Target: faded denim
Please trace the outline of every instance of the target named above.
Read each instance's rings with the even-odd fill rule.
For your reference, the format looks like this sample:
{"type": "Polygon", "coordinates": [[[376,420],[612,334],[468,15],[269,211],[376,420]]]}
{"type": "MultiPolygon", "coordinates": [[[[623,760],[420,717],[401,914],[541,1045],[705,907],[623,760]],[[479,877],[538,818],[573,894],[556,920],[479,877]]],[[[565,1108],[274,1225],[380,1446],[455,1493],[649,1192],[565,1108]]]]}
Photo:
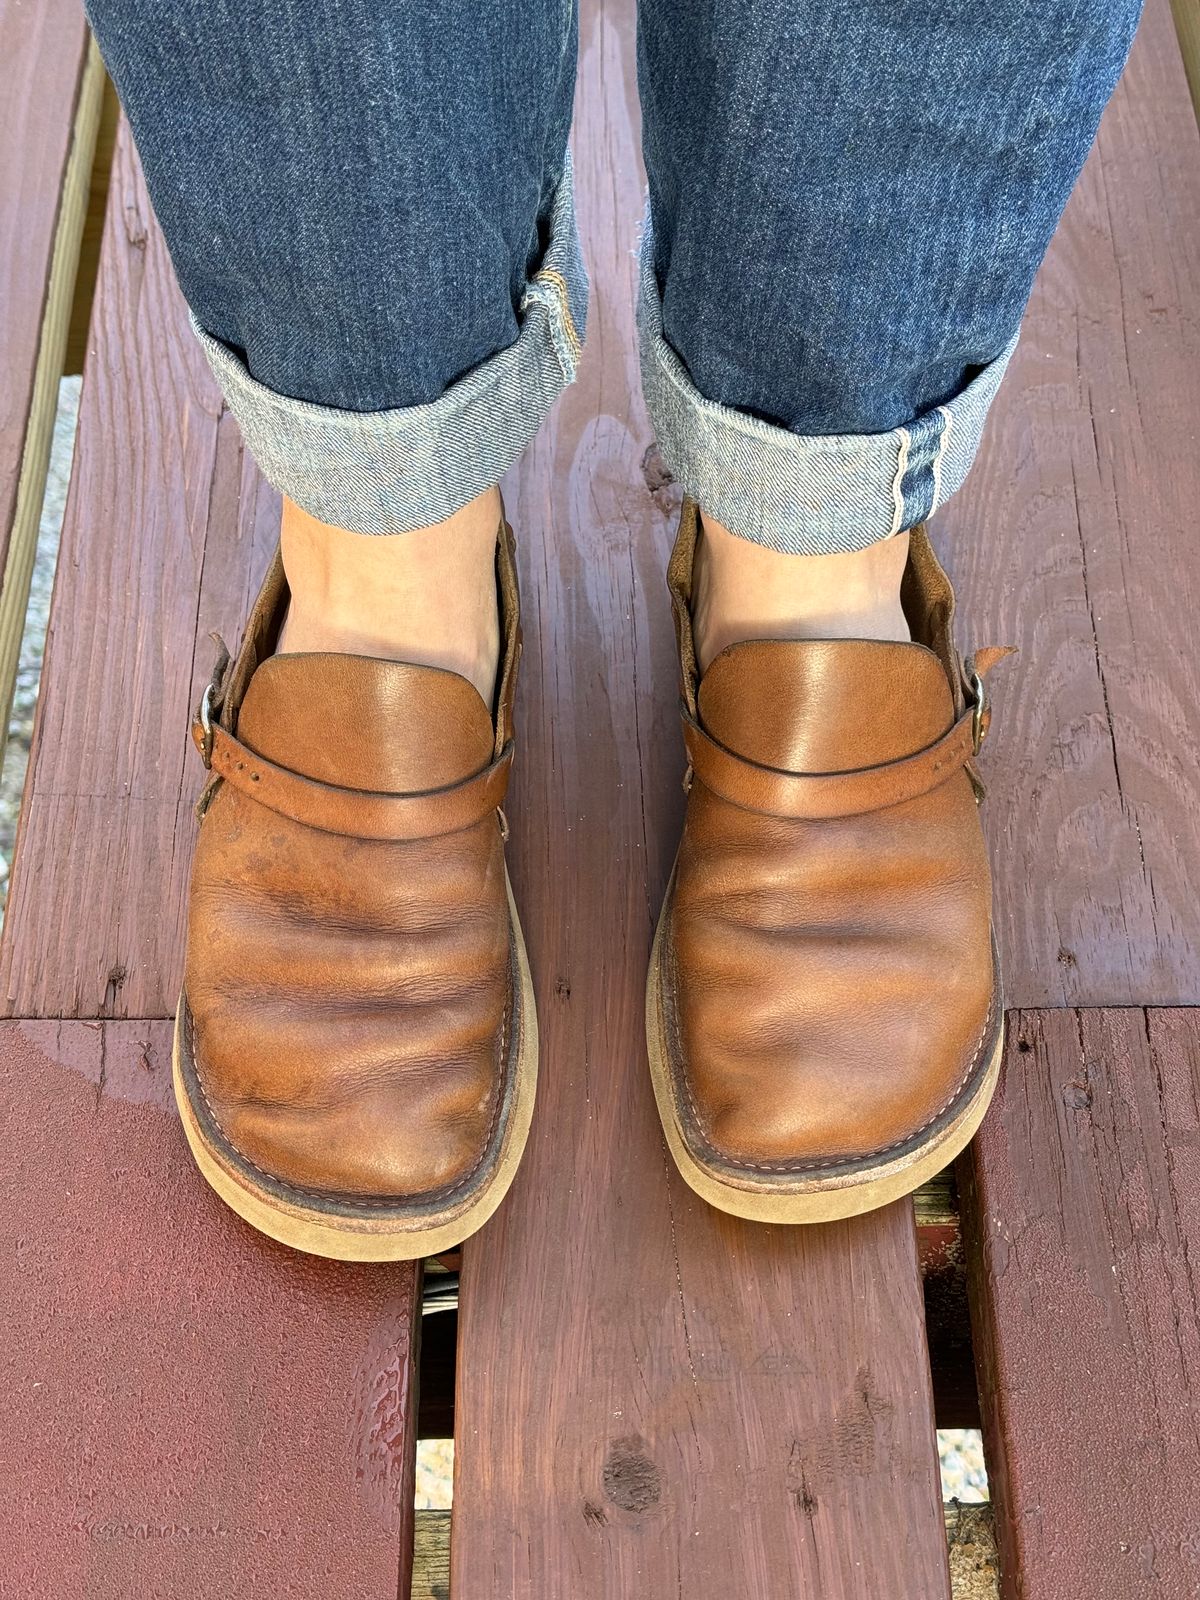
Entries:
{"type": "Polygon", "coordinates": [[[552,204],[546,251],[519,296],[517,338],[452,382],[437,398],[421,404],[370,411],[341,409],[283,396],[253,378],[244,359],[192,321],[228,403],[265,477],[319,520],[371,534],[399,533],[443,520],[500,479],[531,441],[555,399],[576,375],[586,317],[587,286],[574,215],[570,162],[568,156],[552,204]]]}
{"type": "Polygon", "coordinates": [[[577,55],[574,0],[434,0],[93,0],[88,15],[135,135],[149,190],[183,291],[227,400],[268,480],[321,520],[375,534],[397,533],[446,518],[512,466],[575,370],[585,331],[587,282],[575,227],[567,147],[577,55]]]}
{"type": "MultiPolygon", "coordinates": [[[[644,389],[665,460],[688,491],[735,532],[783,552],[853,550],[910,526],[943,503],[963,482],[1016,337],[1030,286],[1128,52],[1140,0],[640,0],[638,49],[649,201],[639,312],[644,389]]],[[[315,516],[369,533],[396,533],[445,517],[504,474],[576,371],[588,294],[576,231],[567,154],[578,28],[572,0],[443,0],[422,7],[391,0],[89,0],[93,25],[135,131],[149,187],[201,340],[266,476],[315,516]]]]}
{"type": "Polygon", "coordinates": [[[1018,340],[1015,333],[1006,347],[945,403],[894,429],[877,433],[801,435],[747,412],[710,401],[698,391],[682,361],[664,335],[661,301],[653,268],[653,242],[648,218],[642,254],[638,315],[643,385],[663,459],[694,500],[730,530],[782,553],[811,555],[853,551],[909,528],[928,516],[961,486],[974,459],[989,407],[1018,340]]]}
{"type": "Polygon", "coordinates": [[[731,530],[779,550],[812,553],[856,549],[927,517],[960,486],[974,457],[988,409],[1012,351],[1034,277],[1126,59],[1141,0],[669,0],[639,0],[639,75],[651,212],[640,306],[642,376],[665,462],[693,496],[731,530]]]}

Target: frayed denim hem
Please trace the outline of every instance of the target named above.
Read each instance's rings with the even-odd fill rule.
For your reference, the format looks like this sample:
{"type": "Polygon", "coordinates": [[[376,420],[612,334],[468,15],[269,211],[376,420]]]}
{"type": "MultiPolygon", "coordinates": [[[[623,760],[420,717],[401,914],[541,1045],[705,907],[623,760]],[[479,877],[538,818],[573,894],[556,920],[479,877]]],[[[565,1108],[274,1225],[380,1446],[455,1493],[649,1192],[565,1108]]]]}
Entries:
{"type": "Polygon", "coordinates": [[[886,434],[803,436],[703,397],[663,333],[661,300],[653,267],[653,244],[648,214],[642,240],[638,322],[643,389],[663,460],[683,489],[731,532],[782,553],[816,555],[859,550],[917,524],[929,516],[961,487],[978,449],[986,417],[1019,337],[1015,333],[1006,348],[949,402],[886,434]]]}
{"type": "Polygon", "coordinates": [[[240,357],[193,322],[193,326],[249,448],[268,481],[318,520],[366,534],[390,535],[442,521],[502,478],[532,439],[554,401],[575,378],[585,332],[588,286],[575,217],[570,154],[551,211],[550,239],[542,263],[526,287],[520,306],[520,331],[516,341],[461,378],[433,403],[360,414],[289,398],[254,380],[240,357]]]}

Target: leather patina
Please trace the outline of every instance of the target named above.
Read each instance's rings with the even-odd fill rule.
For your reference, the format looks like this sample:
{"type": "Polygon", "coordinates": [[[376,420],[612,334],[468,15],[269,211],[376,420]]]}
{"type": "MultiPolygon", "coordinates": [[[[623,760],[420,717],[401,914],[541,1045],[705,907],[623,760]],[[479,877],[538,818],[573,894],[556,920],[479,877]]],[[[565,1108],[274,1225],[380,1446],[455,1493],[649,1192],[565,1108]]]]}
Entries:
{"type": "MultiPolygon", "coordinates": [[[[728,647],[700,675],[692,636],[691,587],[699,514],[686,502],[668,575],[681,661],[681,712],[689,764],[684,832],[663,912],[651,982],[651,1051],[662,1058],[668,1093],[659,1100],[714,1203],[751,1215],[772,1216],[770,1195],[781,1197],[779,1220],[809,1220],[801,1203],[789,1210],[786,1195],[814,1196],[825,1183],[843,1195],[845,1214],[863,1208],[848,1191],[887,1173],[890,1199],[904,1166],[962,1120],[995,1065],[1002,1022],[993,935],[990,871],[980,819],[976,755],[990,718],[981,679],[1003,652],[987,651],[964,663],[952,644],[953,592],[922,527],[913,528],[902,596],[914,640],[753,640],[728,647]],[[759,1209],[744,1210],[737,1192],[759,1191],[759,1209]]],[[[813,1206],[813,1220],[842,1213],[832,1204],[813,1206]]]]}
{"type": "Polygon", "coordinates": [[[512,536],[503,524],[496,551],[503,651],[495,705],[490,709],[467,679],[438,668],[349,655],[273,653],[289,602],[286,578],[276,555],[235,661],[224,661],[193,731],[210,772],[193,869],[179,1040],[189,1120],[220,1169],[254,1191],[254,1199],[319,1219],[369,1217],[376,1232],[390,1217],[410,1231],[424,1220],[469,1215],[472,1193],[494,1177],[508,1129],[520,1046],[534,1024],[522,1003],[516,927],[505,872],[503,802],[513,754],[512,716],[520,638],[512,536]]]}

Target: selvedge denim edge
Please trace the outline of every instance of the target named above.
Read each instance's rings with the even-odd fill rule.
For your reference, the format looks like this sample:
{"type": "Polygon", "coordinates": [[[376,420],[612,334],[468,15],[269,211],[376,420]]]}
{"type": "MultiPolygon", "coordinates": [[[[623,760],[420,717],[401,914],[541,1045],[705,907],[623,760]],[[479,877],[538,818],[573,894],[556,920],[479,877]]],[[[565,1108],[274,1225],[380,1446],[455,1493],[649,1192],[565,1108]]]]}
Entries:
{"type": "Polygon", "coordinates": [[[551,208],[550,238],[543,260],[526,287],[520,306],[521,330],[515,342],[476,367],[429,404],[363,413],[330,408],[283,396],[255,380],[238,354],[192,321],[192,325],[249,448],[268,481],[318,520],[366,534],[390,536],[444,520],[503,477],[536,433],[554,401],[575,378],[586,326],[588,283],[575,217],[570,154],[551,208]]]}
{"type": "Polygon", "coordinates": [[[1019,334],[950,401],[887,433],[806,437],[703,397],[664,335],[660,295],[653,268],[651,224],[648,212],[642,239],[638,321],[643,390],[664,463],[686,492],[733,533],[782,553],[813,555],[855,551],[887,538],[927,518],[961,487],[977,451],[987,414],[1018,341],[1019,334]]]}

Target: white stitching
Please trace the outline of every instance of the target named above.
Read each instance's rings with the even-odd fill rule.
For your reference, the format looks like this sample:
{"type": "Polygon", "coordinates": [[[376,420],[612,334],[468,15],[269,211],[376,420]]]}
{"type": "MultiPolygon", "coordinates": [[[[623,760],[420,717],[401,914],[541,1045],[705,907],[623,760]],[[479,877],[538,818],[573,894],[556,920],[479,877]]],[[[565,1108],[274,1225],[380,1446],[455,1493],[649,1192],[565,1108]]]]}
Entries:
{"type": "Polygon", "coordinates": [[[911,437],[908,429],[900,427],[896,430],[900,438],[897,468],[892,487],[893,517],[888,536],[893,536],[899,532],[903,516],[904,506],[902,487],[902,481],[907,468],[911,437]]]}
{"type": "Polygon", "coordinates": [[[928,515],[932,516],[941,502],[942,494],[942,467],[943,459],[954,421],[952,413],[945,405],[936,408],[944,418],[945,422],[944,428],[932,466],[933,478],[933,496],[928,515]]]}

